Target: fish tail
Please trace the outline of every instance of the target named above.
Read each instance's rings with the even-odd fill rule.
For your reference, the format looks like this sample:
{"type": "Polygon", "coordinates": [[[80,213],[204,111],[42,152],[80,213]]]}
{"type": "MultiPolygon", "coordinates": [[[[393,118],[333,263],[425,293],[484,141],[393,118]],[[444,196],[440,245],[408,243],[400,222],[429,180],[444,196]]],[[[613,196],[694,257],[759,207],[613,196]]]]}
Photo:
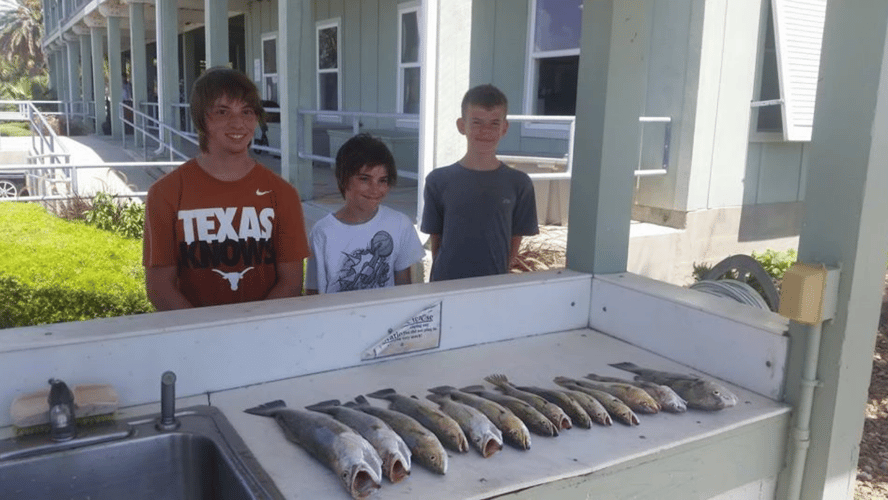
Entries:
{"type": "Polygon", "coordinates": [[[456,387],[445,385],[427,389],[431,392],[438,395],[449,396],[452,392],[457,390],[456,387]]]}
{"type": "Polygon", "coordinates": [[[310,410],[318,410],[324,408],[336,406],[340,406],[341,402],[336,399],[332,399],[334,400],[329,400],[316,403],[305,407],[305,409],[310,410]]]}
{"type": "Polygon", "coordinates": [[[398,393],[392,388],[386,388],[367,394],[367,396],[378,399],[384,399],[389,400],[398,393]]]}
{"type": "Polygon", "coordinates": [[[246,413],[255,415],[264,416],[272,416],[279,410],[286,407],[286,403],[282,400],[275,400],[255,407],[244,410],[246,413]]]}
{"type": "Polygon", "coordinates": [[[618,363],[614,363],[608,365],[621,370],[637,373],[638,370],[640,370],[640,367],[630,362],[622,362],[618,363]]]}
{"type": "Polygon", "coordinates": [[[477,385],[472,385],[464,387],[460,389],[461,391],[471,393],[475,393],[479,392],[486,391],[486,388],[479,384],[475,384],[477,385]]]}
{"type": "Polygon", "coordinates": [[[488,382],[497,387],[502,388],[509,384],[508,378],[503,374],[491,374],[483,379],[488,382]]]}

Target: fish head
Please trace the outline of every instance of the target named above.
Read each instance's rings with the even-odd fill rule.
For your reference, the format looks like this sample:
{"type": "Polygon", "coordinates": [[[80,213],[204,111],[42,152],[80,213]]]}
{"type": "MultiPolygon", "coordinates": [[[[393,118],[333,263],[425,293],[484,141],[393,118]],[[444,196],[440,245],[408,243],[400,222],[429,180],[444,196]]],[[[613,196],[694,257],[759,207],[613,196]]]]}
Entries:
{"type": "Polygon", "coordinates": [[[479,435],[475,440],[476,447],[481,453],[484,458],[488,458],[503,448],[501,435],[499,436],[495,435],[492,431],[488,431],[479,435]]]}
{"type": "Polygon", "coordinates": [[[371,494],[380,487],[382,467],[382,461],[374,448],[358,434],[351,432],[340,434],[335,451],[337,462],[335,469],[339,475],[340,479],[353,498],[365,498],[371,494]]]}
{"type": "Polygon", "coordinates": [[[441,453],[433,447],[422,447],[425,449],[418,450],[418,454],[413,456],[416,460],[421,463],[427,468],[436,473],[442,475],[446,473],[448,466],[448,459],[446,453],[441,453]]]}
{"type": "Polygon", "coordinates": [[[383,475],[388,478],[391,483],[397,483],[406,478],[410,475],[410,468],[409,459],[406,460],[400,453],[390,452],[392,453],[386,453],[383,459],[383,475]]]}
{"type": "Polygon", "coordinates": [[[525,450],[530,449],[531,445],[531,439],[529,433],[524,429],[518,428],[507,431],[512,443],[519,445],[519,447],[525,450]]]}
{"type": "Polygon", "coordinates": [[[700,409],[711,411],[720,410],[735,404],[736,400],[735,396],[720,385],[708,381],[698,380],[693,382],[690,393],[686,397],[689,406],[700,409]]]}

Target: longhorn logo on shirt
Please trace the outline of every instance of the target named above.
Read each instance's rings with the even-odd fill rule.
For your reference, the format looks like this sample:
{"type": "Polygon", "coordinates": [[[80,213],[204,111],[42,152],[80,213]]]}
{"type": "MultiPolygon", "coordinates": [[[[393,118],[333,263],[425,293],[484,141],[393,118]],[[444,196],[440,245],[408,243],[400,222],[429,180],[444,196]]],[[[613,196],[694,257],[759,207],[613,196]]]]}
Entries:
{"type": "Polygon", "coordinates": [[[252,265],[240,272],[224,272],[217,269],[212,270],[230,282],[232,292],[238,290],[239,282],[244,275],[254,267],[252,265]]]}
{"type": "MultiPolygon", "coordinates": [[[[180,261],[184,266],[196,269],[216,268],[223,264],[227,266],[248,266],[276,263],[276,256],[271,240],[275,215],[273,207],[266,207],[257,212],[257,207],[247,206],[245,207],[225,207],[185,210],[178,211],[178,218],[182,224],[184,240],[179,245],[180,261]]],[[[232,282],[232,290],[236,290],[237,282],[232,282]]]]}

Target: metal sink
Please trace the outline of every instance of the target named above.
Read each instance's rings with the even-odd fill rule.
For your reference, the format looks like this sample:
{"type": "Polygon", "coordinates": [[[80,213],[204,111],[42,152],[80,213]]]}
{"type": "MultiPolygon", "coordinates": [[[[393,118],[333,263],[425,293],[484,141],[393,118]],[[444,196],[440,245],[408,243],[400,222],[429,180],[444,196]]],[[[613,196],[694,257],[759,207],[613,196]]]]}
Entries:
{"type": "Polygon", "coordinates": [[[69,499],[73,500],[124,499],[136,500],[265,499],[280,499],[284,498],[228,421],[216,407],[194,406],[175,413],[180,425],[173,431],[157,430],[155,417],[128,420],[80,429],[76,438],[68,442],[54,443],[46,435],[0,440],[0,498],[6,500],[29,499],[69,499]]]}

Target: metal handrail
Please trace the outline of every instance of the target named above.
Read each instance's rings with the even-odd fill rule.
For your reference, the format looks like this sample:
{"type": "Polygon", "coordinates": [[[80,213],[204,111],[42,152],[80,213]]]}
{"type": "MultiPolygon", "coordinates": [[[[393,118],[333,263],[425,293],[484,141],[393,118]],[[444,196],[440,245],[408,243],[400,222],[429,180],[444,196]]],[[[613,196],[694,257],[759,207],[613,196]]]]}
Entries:
{"type": "MultiPolygon", "coordinates": [[[[139,110],[134,107],[121,102],[118,108],[118,115],[124,127],[128,125],[132,126],[135,132],[141,133],[143,146],[147,157],[147,143],[149,138],[162,147],[170,150],[170,160],[187,160],[189,156],[174,147],[171,140],[168,144],[162,140],[165,130],[173,136],[177,136],[195,145],[199,145],[196,134],[182,131],[161,122],[156,118],[139,110]],[[127,120],[126,111],[132,112],[133,120],[127,120]],[[138,119],[141,123],[137,124],[138,119]],[[155,136],[153,131],[157,132],[155,136]]],[[[125,132],[122,136],[122,146],[126,148],[126,135],[125,132]]],[[[154,103],[141,103],[147,107],[154,103]]]]}

